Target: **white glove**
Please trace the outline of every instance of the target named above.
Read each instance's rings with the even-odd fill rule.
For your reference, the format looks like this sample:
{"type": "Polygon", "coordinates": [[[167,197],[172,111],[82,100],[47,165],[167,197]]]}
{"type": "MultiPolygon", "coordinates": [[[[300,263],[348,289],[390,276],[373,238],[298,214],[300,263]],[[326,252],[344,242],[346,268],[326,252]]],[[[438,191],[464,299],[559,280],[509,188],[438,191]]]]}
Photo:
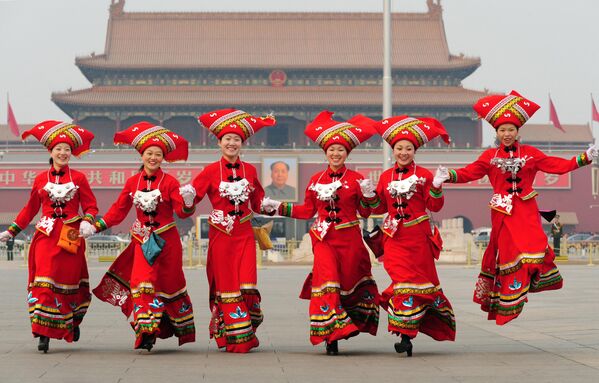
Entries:
{"type": "Polygon", "coordinates": [[[7,230],[0,233],[0,242],[6,242],[11,238],[14,236],[7,230]]]}
{"type": "Polygon", "coordinates": [[[262,207],[262,211],[268,214],[275,212],[277,212],[281,204],[281,202],[280,201],[274,200],[269,197],[264,197],[261,203],[262,207]]]}
{"type": "Polygon", "coordinates": [[[371,179],[370,178],[366,178],[366,179],[357,180],[358,184],[359,182],[360,188],[362,193],[365,198],[371,198],[375,196],[375,188],[373,183],[371,179]]]}
{"type": "Polygon", "coordinates": [[[599,144],[595,143],[596,144],[589,144],[589,147],[586,152],[587,158],[590,160],[599,156],[599,144]]]}
{"type": "Polygon", "coordinates": [[[182,196],[185,206],[185,207],[189,208],[193,206],[193,203],[196,195],[196,191],[194,187],[192,185],[188,184],[179,188],[180,195],[182,196]]]}
{"type": "Polygon", "coordinates": [[[442,184],[446,181],[450,179],[449,171],[446,167],[439,165],[437,169],[432,183],[433,187],[438,188],[440,188],[442,184]]]}
{"type": "Polygon", "coordinates": [[[95,234],[97,231],[94,225],[90,224],[88,221],[83,220],[80,224],[79,232],[79,236],[85,238],[87,238],[95,234]]]}

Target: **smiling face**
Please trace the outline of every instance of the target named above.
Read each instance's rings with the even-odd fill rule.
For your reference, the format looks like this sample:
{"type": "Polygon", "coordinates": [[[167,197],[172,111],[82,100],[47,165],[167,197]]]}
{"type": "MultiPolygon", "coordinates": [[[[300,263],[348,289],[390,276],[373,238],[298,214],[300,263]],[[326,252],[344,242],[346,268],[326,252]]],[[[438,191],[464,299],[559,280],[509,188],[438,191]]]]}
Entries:
{"type": "Polygon", "coordinates": [[[399,166],[404,167],[408,165],[413,161],[415,153],[415,148],[412,142],[408,140],[400,140],[396,142],[393,148],[393,154],[396,161],[399,166]]]}
{"type": "Polygon", "coordinates": [[[148,175],[152,175],[159,169],[164,158],[163,156],[163,152],[161,148],[157,146],[150,146],[144,150],[142,156],[143,166],[145,171],[148,175]]]}
{"type": "Polygon", "coordinates": [[[518,129],[514,124],[506,123],[508,124],[503,124],[499,126],[496,130],[496,136],[500,143],[501,143],[505,146],[511,146],[516,140],[518,133],[518,129]]]}
{"type": "Polygon", "coordinates": [[[50,154],[53,161],[54,167],[58,170],[63,167],[67,165],[70,159],[72,152],[71,148],[68,144],[64,143],[59,143],[53,147],[50,154]]]}
{"type": "Polygon", "coordinates": [[[341,144],[332,144],[327,148],[326,153],[326,157],[332,170],[336,170],[341,168],[343,166],[348,155],[347,149],[341,144]]]}
{"type": "Polygon", "coordinates": [[[229,162],[234,163],[238,159],[243,142],[241,137],[239,135],[232,133],[227,133],[219,140],[218,144],[221,149],[222,154],[229,162]]]}

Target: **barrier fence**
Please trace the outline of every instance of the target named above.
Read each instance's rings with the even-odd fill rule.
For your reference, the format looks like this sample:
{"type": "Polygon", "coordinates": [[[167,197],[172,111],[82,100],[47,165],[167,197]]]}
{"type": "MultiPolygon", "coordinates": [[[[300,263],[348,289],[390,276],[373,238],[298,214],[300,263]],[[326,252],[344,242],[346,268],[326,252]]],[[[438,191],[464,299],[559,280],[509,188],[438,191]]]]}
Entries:
{"type": "MultiPolygon", "coordinates": [[[[312,260],[311,254],[306,254],[306,249],[300,250],[300,241],[280,239],[273,241],[273,249],[267,250],[261,250],[256,246],[257,265],[286,264],[310,264],[312,260]]],[[[560,247],[560,254],[557,258],[557,262],[584,264],[592,265],[599,263],[599,243],[571,242],[563,240],[560,247]]],[[[86,256],[89,262],[112,262],[127,246],[129,242],[116,242],[100,243],[89,241],[86,248],[86,256]]],[[[185,267],[198,267],[205,266],[208,249],[208,240],[190,239],[182,239],[183,257],[183,263],[185,267]]],[[[14,243],[12,250],[8,250],[6,243],[0,243],[0,260],[7,260],[20,261],[26,263],[29,246],[29,241],[19,241],[14,243]]],[[[467,245],[467,251],[465,262],[456,262],[472,266],[479,264],[486,249],[486,243],[470,241],[467,245]]],[[[440,260],[443,261],[443,254],[440,260]]]]}

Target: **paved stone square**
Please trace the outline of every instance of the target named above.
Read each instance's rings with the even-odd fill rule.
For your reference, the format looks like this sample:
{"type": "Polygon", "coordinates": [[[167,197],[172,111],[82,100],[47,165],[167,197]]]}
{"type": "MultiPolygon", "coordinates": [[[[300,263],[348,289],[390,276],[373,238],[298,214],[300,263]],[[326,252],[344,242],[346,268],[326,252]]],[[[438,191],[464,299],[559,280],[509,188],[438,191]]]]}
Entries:
{"type": "MultiPolygon", "coordinates": [[[[304,266],[287,266],[265,267],[259,271],[259,288],[262,295],[265,320],[257,332],[262,346],[250,353],[243,355],[222,353],[208,337],[208,294],[204,268],[186,270],[189,291],[194,305],[197,330],[197,342],[178,347],[175,339],[159,340],[151,353],[133,350],[133,331],[118,309],[94,299],[82,327],[81,341],[72,344],[51,340],[49,353],[45,355],[37,351],[37,341],[31,337],[25,301],[27,271],[22,262],[0,261],[0,306],[0,382],[164,382],[193,381],[222,382],[397,382],[594,382],[599,380],[599,268],[580,265],[561,265],[566,286],[560,291],[532,294],[523,314],[515,321],[501,328],[486,320],[486,316],[471,300],[473,286],[478,270],[461,266],[439,265],[439,273],[443,287],[454,307],[458,326],[456,342],[436,342],[421,334],[414,340],[414,356],[410,358],[394,353],[393,343],[398,339],[386,332],[386,314],[382,313],[378,336],[362,335],[340,343],[340,356],[326,356],[323,346],[312,347],[308,339],[307,302],[296,298],[309,268],[304,266]]],[[[91,263],[90,270],[92,288],[98,283],[107,264],[91,263]]],[[[374,273],[381,291],[390,281],[381,266],[375,266],[374,273]]]]}

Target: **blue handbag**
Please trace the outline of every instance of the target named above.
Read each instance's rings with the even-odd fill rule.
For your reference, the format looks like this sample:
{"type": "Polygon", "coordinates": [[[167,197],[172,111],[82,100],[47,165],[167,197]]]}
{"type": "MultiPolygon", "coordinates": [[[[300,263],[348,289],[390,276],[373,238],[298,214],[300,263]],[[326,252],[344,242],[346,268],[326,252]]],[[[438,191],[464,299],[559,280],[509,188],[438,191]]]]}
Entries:
{"type": "Polygon", "coordinates": [[[149,236],[148,240],[141,245],[142,250],[143,254],[149,265],[153,265],[156,259],[160,254],[165,243],[165,240],[158,235],[153,232],[149,236]]]}

